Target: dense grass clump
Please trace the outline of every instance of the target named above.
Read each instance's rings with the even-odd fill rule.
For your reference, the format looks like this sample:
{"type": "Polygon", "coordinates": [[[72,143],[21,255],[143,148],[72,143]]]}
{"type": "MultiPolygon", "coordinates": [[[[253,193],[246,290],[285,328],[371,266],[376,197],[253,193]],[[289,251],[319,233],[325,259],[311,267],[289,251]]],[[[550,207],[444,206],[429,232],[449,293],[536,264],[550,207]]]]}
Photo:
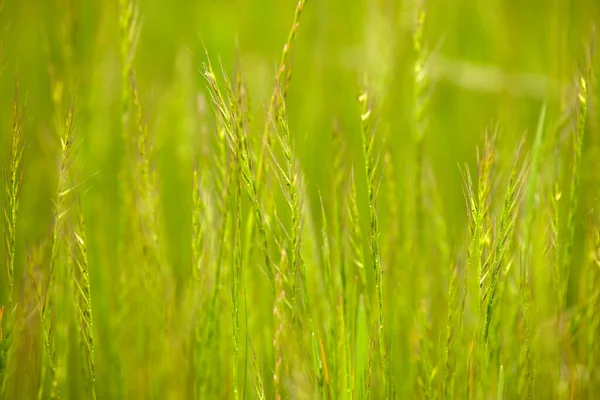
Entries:
{"type": "Polygon", "coordinates": [[[380,1],[283,2],[277,1],[165,5],[160,2],[121,0],[105,7],[87,2],[58,0],[31,13],[14,2],[0,9],[0,87],[15,89],[0,97],[0,117],[3,173],[4,259],[0,283],[0,399],[145,399],[232,398],[237,399],[524,398],[595,398],[600,391],[600,115],[595,23],[600,7],[593,2],[554,3],[505,7],[482,0],[450,8],[441,1],[384,2],[380,1]]]}

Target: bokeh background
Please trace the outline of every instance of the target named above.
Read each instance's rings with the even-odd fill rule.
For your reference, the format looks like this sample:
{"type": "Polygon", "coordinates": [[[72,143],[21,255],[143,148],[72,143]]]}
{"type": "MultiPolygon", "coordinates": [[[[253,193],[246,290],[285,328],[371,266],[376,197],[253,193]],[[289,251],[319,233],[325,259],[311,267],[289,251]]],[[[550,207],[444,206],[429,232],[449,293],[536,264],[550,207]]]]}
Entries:
{"type": "MultiPolygon", "coordinates": [[[[531,137],[543,102],[548,100],[551,113],[571,106],[563,99],[579,67],[585,64],[594,21],[599,20],[600,4],[593,0],[464,1],[428,0],[424,39],[431,53],[432,90],[425,143],[454,230],[462,229],[463,204],[462,183],[458,164],[473,163],[483,130],[498,123],[501,128],[502,144],[512,149],[520,136],[528,132],[531,137]]],[[[0,78],[0,115],[3,161],[8,155],[15,81],[19,81],[20,95],[28,100],[25,136],[28,145],[20,230],[33,243],[45,235],[52,214],[49,205],[57,180],[55,169],[58,142],[52,119],[51,73],[67,75],[76,89],[77,119],[85,176],[92,184],[88,194],[88,221],[100,237],[92,238],[97,257],[114,257],[107,243],[115,237],[109,216],[117,211],[117,174],[123,153],[120,141],[120,51],[117,1],[5,1],[0,19],[3,41],[2,74],[0,78]]],[[[263,121],[274,80],[274,72],[291,24],[295,0],[139,1],[139,8],[143,23],[134,64],[156,142],[160,178],[173,260],[185,265],[188,252],[176,247],[188,243],[190,204],[184,193],[190,191],[193,148],[200,130],[197,115],[198,99],[205,91],[205,82],[199,71],[205,59],[203,47],[231,73],[238,62],[244,69],[257,121],[263,121]]],[[[402,164],[403,141],[410,131],[412,88],[412,32],[414,16],[412,1],[362,1],[316,0],[308,2],[297,40],[288,109],[299,156],[314,200],[330,166],[330,133],[335,123],[356,145],[353,150],[360,153],[356,95],[364,73],[378,82],[378,97],[384,105],[381,130],[388,132],[398,166],[402,164]]]]}

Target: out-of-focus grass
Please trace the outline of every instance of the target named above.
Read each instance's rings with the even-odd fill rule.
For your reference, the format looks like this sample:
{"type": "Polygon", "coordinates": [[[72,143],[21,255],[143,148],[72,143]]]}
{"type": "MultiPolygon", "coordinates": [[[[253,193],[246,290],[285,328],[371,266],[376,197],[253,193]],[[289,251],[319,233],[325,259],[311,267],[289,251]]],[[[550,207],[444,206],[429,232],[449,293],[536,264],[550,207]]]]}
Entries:
{"type": "Polygon", "coordinates": [[[4,169],[5,267],[0,269],[1,342],[0,373],[3,397],[139,398],[288,397],[374,398],[389,397],[537,397],[592,397],[600,388],[597,366],[600,333],[598,215],[600,156],[596,42],[600,5],[594,0],[560,1],[308,1],[295,21],[296,0],[155,1],[5,0],[0,11],[0,152],[4,169]],[[295,35],[286,47],[290,57],[280,58],[291,28],[295,35]],[[132,30],[127,10],[135,11],[138,23],[132,30]],[[72,115],[72,132],[64,131],[72,115]]]}

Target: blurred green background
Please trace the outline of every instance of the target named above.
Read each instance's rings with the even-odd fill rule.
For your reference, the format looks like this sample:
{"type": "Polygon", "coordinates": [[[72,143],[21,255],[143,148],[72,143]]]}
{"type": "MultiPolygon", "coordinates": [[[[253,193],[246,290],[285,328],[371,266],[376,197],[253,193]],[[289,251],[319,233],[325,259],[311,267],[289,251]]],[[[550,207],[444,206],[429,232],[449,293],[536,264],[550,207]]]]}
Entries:
{"type": "MultiPolygon", "coordinates": [[[[87,226],[92,288],[95,303],[110,302],[116,288],[112,283],[118,256],[119,218],[125,218],[119,193],[119,173],[124,161],[121,121],[120,38],[117,1],[5,0],[0,17],[0,41],[2,45],[0,85],[0,125],[2,166],[8,165],[15,81],[19,86],[19,98],[26,102],[24,183],[19,217],[16,277],[23,273],[25,245],[41,242],[51,230],[52,200],[56,194],[59,141],[52,109],[51,77],[63,79],[65,95],[74,99],[81,180],[85,181],[84,209],[87,226]]],[[[585,64],[594,21],[600,21],[600,2],[596,0],[430,0],[426,2],[425,43],[431,54],[428,70],[431,81],[431,97],[428,105],[425,153],[438,183],[451,238],[465,234],[463,182],[458,166],[466,163],[473,169],[484,129],[500,124],[500,151],[509,154],[524,133],[531,139],[542,104],[547,101],[551,123],[573,106],[573,83],[576,71],[585,64]]],[[[187,0],[175,1],[139,0],[139,10],[143,22],[134,64],[145,112],[154,139],[168,255],[176,272],[190,269],[192,163],[195,149],[208,141],[201,138],[212,133],[213,121],[202,112],[207,106],[205,81],[199,70],[205,60],[204,49],[231,74],[238,63],[244,69],[257,128],[262,125],[273,86],[275,69],[292,22],[296,0],[187,0]]],[[[326,190],[331,160],[331,131],[335,125],[349,139],[351,159],[360,160],[359,112],[356,97],[364,75],[372,82],[380,118],[379,131],[387,140],[398,174],[403,174],[407,139],[411,134],[414,53],[411,45],[414,17],[412,1],[350,0],[309,0],[304,10],[293,57],[293,72],[287,108],[301,166],[305,173],[314,214],[319,221],[318,190],[326,190]]],[[[597,155],[585,154],[584,164],[591,167],[597,155]]],[[[212,156],[210,147],[199,152],[205,160],[212,156]]],[[[585,168],[583,186],[594,169],[585,168]]],[[[0,302],[4,302],[7,293],[0,292],[0,302]]],[[[600,140],[590,135],[585,142],[600,140]]],[[[589,192],[583,201],[596,197],[589,192]]],[[[111,316],[99,315],[100,322],[111,316]]],[[[510,162],[510,156],[498,160],[510,162]]]]}
{"type": "MultiPolygon", "coordinates": [[[[483,129],[498,122],[501,128],[501,145],[511,150],[523,132],[531,135],[543,101],[548,101],[551,115],[569,107],[563,93],[573,81],[577,68],[584,64],[593,23],[599,17],[600,3],[594,0],[563,1],[559,0],[500,1],[430,0],[426,4],[425,42],[432,55],[429,68],[432,78],[425,148],[439,185],[452,232],[462,233],[464,223],[462,184],[458,164],[473,163],[483,129]]],[[[69,96],[75,99],[83,178],[90,181],[85,203],[93,264],[115,261],[116,220],[119,211],[117,176],[123,157],[120,133],[120,51],[117,1],[27,1],[5,0],[0,19],[3,47],[0,83],[0,119],[3,166],[7,164],[12,118],[13,87],[18,80],[21,99],[26,98],[26,165],[19,232],[34,244],[48,233],[51,216],[51,201],[57,181],[55,168],[58,140],[53,121],[50,76],[67,77],[65,87],[74,87],[69,96]]],[[[262,123],[273,84],[275,67],[291,24],[295,0],[264,0],[172,1],[140,0],[139,7],[143,23],[134,64],[151,130],[154,135],[171,259],[180,266],[189,264],[190,205],[191,175],[192,157],[204,124],[197,111],[206,87],[199,70],[205,58],[203,47],[231,73],[238,62],[245,72],[256,120],[262,123]]],[[[294,70],[289,95],[290,124],[315,205],[319,188],[326,187],[326,172],[330,167],[330,133],[335,123],[353,144],[352,154],[360,154],[356,96],[358,88],[365,73],[374,83],[381,108],[379,129],[387,135],[398,171],[402,171],[404,143],[410,132],[412,85],[412,31],[414,17],[412,1],[311,0],[305,9],[294,56],[294,70]]],[[[99,268],[92,268],[92,274],[101,274],[99,268]]]]}

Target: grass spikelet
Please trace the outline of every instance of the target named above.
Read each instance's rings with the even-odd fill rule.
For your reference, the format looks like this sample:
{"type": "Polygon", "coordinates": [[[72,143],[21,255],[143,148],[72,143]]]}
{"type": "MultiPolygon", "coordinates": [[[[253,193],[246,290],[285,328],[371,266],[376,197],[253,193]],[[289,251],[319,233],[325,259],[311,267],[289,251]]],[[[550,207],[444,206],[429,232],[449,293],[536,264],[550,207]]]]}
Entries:
{"type": "Polygon", "coordinates": [[[244,156],[243,170],[244,182],[254,208],[253,216],[248,219],[247,237],[254,237],[254,223],[256,223],[261,240],[261,244],[265,256],[266,272],[273,286],[275,275],[270,256],[267,239],[264,214],[259,201],[259,193],[264,184],[265,162],[272,146],[271,133],[274,123],[278,123],[279,107],[283,107],[292,72],[291,57],[293,47],[299,26],[300,18],[307,0],[299,0],[296,7],[292,24],[287,40],[284,45],[279,64],[276,70],[275,83],[267,111],[261,149],[256,166],[255,175],[252,170],[250,152],[247,139],[244,134],[242,149],[244,156]],[[283,101],[278,101],[278,97],[282,97],[283,101]]]}
{"type": "Polygon", "coordinates": [[[121,72],[121,100],[122,112],[121,116],[122,120],[123,134],[125,134],[125,129],[127,122],[128,111],[131,103],[131,93],[130,78],[133,67],[133,61],[140,31],[140,16],[138,7],[135,5],[134,0],[119,0],[119,18],[120,40],[121,72]]]}
{"type": "Polygon", "coordinates": [[[387,387],[386,382],[388,370],[386,365],[388,361],[386,357],[383,331],[384,327],[383,312],[383,287],[382,283],[383,273],[381,265],[381,259],[379,241],[379,233],[377,211],[377,194],[378,190],[377,173],[377,168],[378,160],[375,153],[375,132],[371,124],[372,110],[367,89],[363,90],[358,99],[360,103],[361,111],[361,118],[363,153],[367,183],[370,224],[370,243],[371,257],[375,274],[375,286],[377,297],[377,311],[379,348],[382,370],[383,388],[387,387]]]}
{"type": "MultiPolygon", "coordinates": [[[[462,172],[465,183],[465,197],[467,213],[469,220],[468,228],[469,242],[467,249],[467,271],[465,277],[465,283],[466,291],[469,297],[469,310],[475,317],[475,328],[470,327],[473,332],[483,326],[484,300],[484,289],[485,271],[489,268],[491,239],[490,207],[491,173],[494,162],[494,148],[495,134],[491,136],[485,131],[483,152],[477,154],[478,177],[476,190],[467,167],[462,172]]],[[[474,339],[471,343],[471,349],[468,363],[469,367],[469,373],[468,388],[469,398],[473,398],[474,386],[474,377],[475,365],[478,361],[477,350],[474,339]]]]}
{"type": "MultiPolygon", "coordinates": [[[[234,135],[231,139],[233,145],[234,163],[236,168],[234,185],[235,195],[234,200],[235,212],[234,252],[233,256],[232,287],[233,320],[234,376],[234,397],[239,398],[239,381],[238,363],[240,318],[239,314],[240,302],[240,289],[244,294],[246,300],[245,280],[242,275],[244,259],[242,245],[242,202],[241,189],[242,181],[245,175],[247,180],[251,181],[253,177],[251,169],[251,164],[245,132],[246,124],[245,103],[241,70],[238,68],[235,91],[225,75],[225,81],[227,94],[229,98],[230,108],[233,118],[234,135]],[[241,282],[243,287],[239,288],[241,282]]],[[[244,373],[241,396],[245,397],[246,364],[247,357],[244,362],[244,373]]],[[[265,254],[269,253],[264,240],[265,254]]],[[[266,262],[270,269],[270,256],[266,262]]],[[[247,306],[246,311],[247,318],[247,306]]]]}
{"type": "Polygon", "coordinates": [[[4,236],[7,285],[4,289],[8,294],[8,303],[6,307],[0,305],[0,390],[0,396],[4,389],[5,376],[9,353],[12,346],[12,333],[15,323],[16,305],[14,301],[14,274],[16,250],[16,231],[23,174],[22,167],[23,150],[24,146],[22,136],[24,110],[19,110],[18,95],[18,88],[16,84],[13,105],[13,126],[11,142],[10,164],[8,168],[4,167],[5,187],[4,216],[4,236]],[[3,327],[6,328],[3,333],[3,327]]]}
{"type": "Polygon", "coordinates": [[[561,299],[561,305],[565,308],[566,294],[569,283],[570,273],[572,258],[572,250],[575,232],[575,219],[578,205],[581,168],[581,163],[584,135],[586,127],[588,108],[588,86],[590,71],[585,75],[580,75],[578,85],[578,94],[577,98],[578,102],[577,122],[573,142],[573,159],[571,173],[571,181],[568,200],[569,208],[567,212],[567,217],[564,247],[561,262],[561,281],[565,286],[561,299]]]}
{"type": "Polygon", "coordinates": [[[5,170],[5,183],[6,197],[4,211],[5,239],[5,248],[8,289],[8,302],[7,313],[10,320],[13,313],[14,302],[13,298],[14,294],[14,280],[15,250],[17,219],[19,207],[19,201],[23,176],[21,163],[23,156],[23,141],[22,137],[23,121],[23,110],[19,111],[18,94],[18,87],[15,85],[15,91],[13,107],[13,128],[11,144],[10,163],[10,167],[5,170]]]}
{"type": "Polygon", "coordinates": [[[72,231],[72,236],[69,242],[71,247],[70,251],[72,256],[72,268],[71,275],[76,314],[75,316],[78,323],[78,328],[81,339],[82,347],[84,351],[89,379],[89,395],[94,400],[96,399],[95,345],[94,347],[93,323],[92,302],[90,284],[90,278],[85,230],[82,207],[80,198],[78,196],[72,231]]]}
{"type": "Polygon", "coordinates": [[[417,244],[420,242],[423,210],[421,206],[422,198],[423,161],[424,149],[424,141],[428,123],[427,116],[427,110],[430,96],[429,81],[429,74],[427,73],[428,53],[423,39],[426,14],[425,5],[425,0],[415,0],[415,22],[413,33],[414,66],[413,77],[413,114],[414,134],[413,142],[414,150],[412,163],[414,163],[412,169],[414,176],[414,193],[410,201],[414,202],[413,209],[416,215],[410,216],[413,233],[418,240],[417,244]]]}
{"type": "MultiPolygon", "coordinates": [[[[296,298],[298,290],[299,279],[302,284],[306,282],[306,278],[303,273],[303,268],[301,234],[302,229],[300,195],[299,194],[299,176],[297,170],[297,163],[294,157],[294,151],[285,108],[284,99],[280,95],[279,100],[282,103],[278,105],[279,109],[276,122],[275,137],[284,160],[281,165],[275,154],[275,149],[271,148],[270,151],[272,156],[274,172],[278,180],[287,204],[291,216],[289,236],[291,241],[290,254],[290,269],[292,284],[291,300],[294,316],[296,315],[296,298]]],[[[302,298],[305,302],[306,297],[302,298]]]]}
{"type": "Polygon", "coordinates": [[[355,266],[367,299],[366,303],[370,305],[368,293],[369,293],[365,268],[365,259],[363,247],[363,240],[362,231],[360,227],[360,221],[357,200],[355,177],[353,170],[352,169],[349,187],[348,202],[348,215],[350,230],[348,237],[351,253],[351,260],[355,266]]]}
{"type": "Polygon", "coordinates": [[[504,286],[504,275],[511,265],[506,265],[507,254],[511,245],[523,188],[522,183],[526,173],[526,162],[523,167],[519,167],[521,155],[522,141],[516,152],[504,199],[504,204],[499,219],[496,223],[492,254],[490,256],[490,262],[485,263],[483,278],[480,282],[483,292],[482,300],[486,303],[481,305],[484,310],[484,317],[478,351],[480,372],[479,389],[485,391],[488,383],[486,374],[490,365],[494,365],[497,360],[500,345],[498,339],[501,321],[496,317],[492,331],[490,336],[490,327],[494,316],[500,313],[498,300],[503,292],[504,286]]]}
{"type": "MultiPolygon", "coordinates": [[[[232,214],[230,205],[232,194],[230,186],[233,173],[231,166],[231,152],[229,146],[227,128],[228,121],[224,119],[224,115],[229,115],[227,110],[223,108],[224,102],[211,64],[205,70],[204,75],[207,79],[213,98],[213,105],[218,110],[217,117],[218,122],[217,133],[217,154],[215,158],[215,183],[217,195],[218,224],[215,247],[216,256],[214,263],[214,285],[208,307],[208,320],[203,324],[198,323],[198,337],[201,341],[197,345],[200,361],[199,371],[203,371],[206,367],[205,363],[209,360],[208,352],[202,351],[214,338],[218,316],[217,310],[218,306],[218,298],[222,285],[222,278],[223,266],[227,261],[226,244],[230,236],[232,214]],[[203,335],[199,332],[204,329],[203,335]]],[[[205,396],[208,383],[208,376],[198,376],[196,384],[197,396],[205,396]]]]}
{"type": "Polygon", "coordinates": [[[281,111],[279,108],[283,106],[279,98],[285,100],[289,83],[291,79],[292,67],[290,58],[293,51],[293,47],[299,26],[301,16],[307,0],[299,0],[296,7],[292,24],[286,43],[284,45],[279,64],[277,67],[275,78],[275,86],[269,104],[267,113],[263,138],[264,144],[260,153],[258,163],[256,176],[258,182],[263,182],[264,160],[265,155],[268,154],[268,149],[271,144],[272,121],[277,121],[277,116],[281,111]]]}
{"type": "Polygon", "coordinates": [[[423,142],[426,128],[426,107],[428,100],[427,91],[429,86],[428,81],[428,75],[426,72],[426,65],[428,58],[428,53],[423,42],[424,25],[426,14],[424,0],[417,0],[415,3],[415,24],[413,34],[413,49],[415,54],[414,69],[414,78],[413,99],[415,102],[414,111],[415,137],[417,145],[423,142]]]}
{"type": "Polygon", "coordinates": [[[481,317],[484,296],[483,289],[483,280],[484,280],[487,261],[483,263],[484,250],[489,247],[491,231],[489,217],[491,181],[490,175],[494,160],[494,151],[495,133],[491,138],[486,132],[483,154],[480,158],[478,153],[478,183],[476,197],[471,188],[468,195],[471,213],[471,242],[469,262],[476,266],[475,270],[477,278],[476,287],[479,289],[473,292],[479,292],[479,314],[481,317]]]}
{"type": "MultiPolygon", "coordinates": [[[[156,177],[155,172],[151,166],[151,158],[153,147],[148,131],[148,127],[144,119],[141,101],[135,77],[132,69],[131,71],[130,78],[133,106],[136,114],[135,125],[136,133],[134,141],[136,155],[134,177],[136,188],[137,201],[139,205],[140,220],[142,233],[146,235],[145,242],[152,250],[156,249],[158,243],[157,210],[157,201],[155,193],[156,177]]],[[[155,259],[150,261],[155,264],[158,262],[158,254],[152,254],[149,256],[155,259]]]]}
{"type": "MultiPolygon", "coordinates": [[[[208,83],[216,113],[221,122],[224,136],[220,143],[227,141],[230,147],[237,148],[236,157],[236,162],[240,164],[242,181],[251,202],[260,237],[259,243],[263,251],[265,262],[265,273],[272,282],[274,276],[267,237],[264,212],[259,199],[257,180],[253,172],[250,152],[247,138],[243,128],[241,111],[237,108],[235,99],[231,98],[233,94],[231,90],[229,100],[222,91],[217,81],[217,78],[210,60],[204,68],[204,76],[208,83]]],[[[226,77],[226,86],[231,87],[226,77]]]]}
{"type": "Polygon", "coordinates": [[[63,351],[66,329],[62,314],[65,295],[66,269],[62,242],[65,237],[65,230],[68,207],[66,196],[70,193],[70,189],[67,185],[69,181],[69,171],[73,162],[72,149],[74,138],[74,115],[72,104],[68,109],[65,123],[60,134],[60,151],[59,178],[53,213],[54,224],[52,234],[52,241],[49,271],[47,273],[46,284],[41,293],[42,299],[42,305],[40,315],[44,348],[44,360],[42,364],[42,381],[39,387],[38,398],[43,398],[45,389],[44,380],[45,373],[49,368],[52,387],[50,394],[51,398],[60,397],[60,391],[65,378],[63,351]]]}
{"type": "MultiPolygon", "coordinates": [[[[484,325],[483,330],[483,341],[484,345],[488,345],[490,323],[495,306],[495,301],[499,284],[507,253],[510,246],[522,192],[522,184],[526,171],[525,167],[519,168],[521,152],[521,144],[516,153],[508,183],[503,207],[496,233],[495,246],[490,267],[490,269],[484,271],[484,278],[489,274],[489,284],[483,295],[483,300],[487,300],[484,325]]],[[[485,287],[485,278],[479,282],[485,287]]]]}

